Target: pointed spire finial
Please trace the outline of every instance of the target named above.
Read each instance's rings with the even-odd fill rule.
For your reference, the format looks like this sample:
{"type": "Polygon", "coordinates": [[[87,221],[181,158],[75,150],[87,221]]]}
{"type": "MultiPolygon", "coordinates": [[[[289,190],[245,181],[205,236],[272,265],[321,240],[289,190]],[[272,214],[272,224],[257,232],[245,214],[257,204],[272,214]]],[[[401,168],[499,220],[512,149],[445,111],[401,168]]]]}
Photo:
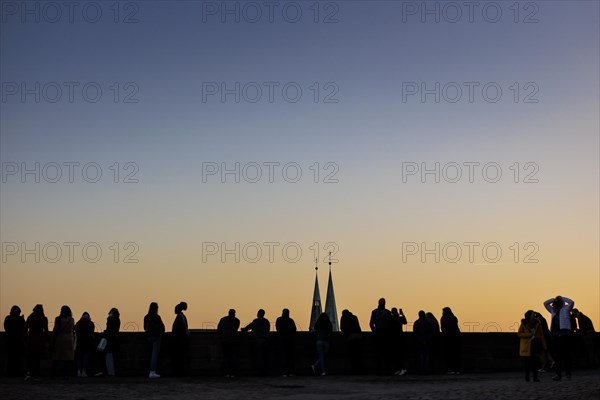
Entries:
{"type": "Polygon", "coordinates": [[[325,313],[327,313],[332,324],[333,331],[339,331],[339,325],[338,320],[336,303],[333,284],[332,274],[331,267],[332,263],[331,258],[331,252],[329,252],[329,275],[327,291],[325,309],[325,313]]]}
{"type": "Polygon", "coordinates": [[[318,282],[318,257],[315,261],[315,281],[314,288],[313,299],[311,307],[311,314],[309,327],[309,331],[314,331],[314,326],[318,318],[322,312],[320,293],[318,282]]]}

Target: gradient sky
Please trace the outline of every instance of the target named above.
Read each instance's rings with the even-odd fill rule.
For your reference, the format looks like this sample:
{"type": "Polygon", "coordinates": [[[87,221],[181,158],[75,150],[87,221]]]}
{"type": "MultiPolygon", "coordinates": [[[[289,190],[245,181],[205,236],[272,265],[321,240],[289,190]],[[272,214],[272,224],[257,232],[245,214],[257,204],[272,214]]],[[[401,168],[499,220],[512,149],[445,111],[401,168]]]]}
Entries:
{"type": "Polygon", "coordinates": [[[451,306],[461,322],[478,324],[472,329],[514,331],[527,308],[542,311],[542,302],[553,295],[564,294],[600,328],[599,226],[599,89],[600,9],[597,1],[539,1],[520,4],[517,24],[512,1],[494,2],[503,12],[498,23],[489,23],[476,8],[472,23],[464,13],[459,23],[446,22],[455,15],[442,13],[440,23],[405,13],[408,2],[380,1],[296,2],[304,14],[296,24],[282,18],[283,1],[270,24],[265,13],[258,23],[203,14],[205,7],[224,7],[223,2],[177,1],[144,1],[122,10],[115,24],[111,1],[98,1],[104,13],[98,23],[88,23],[81,17],[82,1],[70,23],[65,12],[57,24],[1,9],[0,64],[3,100],[0,104],[1,162],[5,163],[98,163],[104,175],[97,184],[84,181],[78,168],[72,184],[64,176],[57,184],[7,175],[0,192],[2,259],[0,282],[0,314],[4,316],[15,303],[27,314],[39,302],[53,318],[63,303],[71,306],[77,318],[86,309],[103,330],[107,310],[117,305],[128,330],[140,326],[149,302],[157,301],[169,326],[174,305],[183,299],[189,303],[188,318],[192,328],[210,328],[233,306],[244,324],[262,307],[272,322],[286,306],[302,330],[308,327],[315,272],[311,243],[319,243],[321,296],[325,299],[327,265],[325,243],[334,242],[338,247],[333,270],[339,314],[346,307],[359,316],[364,330],[379,297],[387,297],[389,306],[402,307],[412,322],[420,308],[440,315],[442,307],[451,306]],[[299,163],[303,174],[298,183],[287,183],[277,168],[273,184],[264,176],[258,183],[221,181],[218,175],[203,180],[203,163],[245,164],[255,162],[299,163]],[[421,181],[418,175],[402,179],[403,162],[427,165],[472,162],[499,164],[503,174],[497,183],[486,182],[477,168],[474,182],[421,181]],[[98,263],[85,262],[78,247],[72,264],[65,253],[56,264],[7,254],[8,242],[45,245],[50,242],[98,243],[104,254],[98,263]],[[455,263],[402,255],[404,243],[481,242],[473,263],[465,255],[455,263]],[[255,103],[211,96],[202,101],[205,83],[279,82],[272,104],[264,95],[255,103]],[[403,101],[403,83],[479,82],[472,104],[465,90],[457,103],[413,96],[403,101]],[[266,253],[255,263],[203,254],[203,243],[279,243],[272,264],[266,253]],[[79,82],[72,104],[64,97],[56,103],[8,94],[11,81],[32,88],[36,82],[79,82]],[[127,161],[137,164],[136,183],[114,183],[110,166],[118,161],[123,181],[127,161]],[[504,253],[499,263],[488,263],[481,255],[481,245],[496,241],[504,253]],[[100,102],[88,103],[81,97],[81,86],[94,81],[104,90],[100,102]],[[297,103],[284,101],[280,88],[290,81],[299,84],[304,93],[297,103]],[[295,264],[284,260],[280,248],[291,242],[300,244],[303,256],[295,264]],[[504,90],[497,103],[484,101],[480,87],[492,81],[504,90]],[[136,242],[138,263],[123,263],[123,244],[136,242]],[[323,183],[326,163],[336,163],[338,183],[323,183]],[[538,166],[537,183],[523,183],[528,161],[538,166]],[[138,87],[137,103],[123,103],[127,82],[138,87]],[[537,263],[523,263],[529,241],[537,245],[537,263]],[[327,83],[337,86],[336,103],[324,103],[321,98],[331,90],[327,83]],[[315,104],[310,86],[318,82],[321,100],[315,104]],[[116,81],[122,91],[116,104],[110,88],[116,81]],[[122,247],[117,263],[109,247],[116,242],[122,247]],[[322,170],[317,184],[310,166],[317,162],[322,170]],[[510,166],[517,161],[521,172],[517,184],[510,166]],[[521,249],[516,263],[510,247],[515,241],[521,249]],[[536,103],[522,102],[534,86],[536,103]],[[138,23],[122,23],[125,14],[132,12],[138,23]],[[520,87],[519,102],[513,101],[514,82],[520,87]],[[332,11],[338,23],[322,23],[332,11]],[[538,23],[522,23],[531,12],[538,23]],[[320,11],[318,24],[313,21],[316,5],[320,11]]]}

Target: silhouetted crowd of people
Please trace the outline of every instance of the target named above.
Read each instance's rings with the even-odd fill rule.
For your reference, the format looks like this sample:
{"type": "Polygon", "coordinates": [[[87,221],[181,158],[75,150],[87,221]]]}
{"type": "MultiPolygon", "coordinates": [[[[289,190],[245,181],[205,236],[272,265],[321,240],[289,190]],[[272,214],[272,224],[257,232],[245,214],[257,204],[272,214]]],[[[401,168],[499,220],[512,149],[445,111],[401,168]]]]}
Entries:
{"type": "MultiPolygon", "coordinates": [[[[553,381],[561,381],[564,375],[567,380],[571,380],[572,368],[571,358],[574,346],[573,339],[576,335],[582,339],[585,354],[593,358],[596,352],[592,335],[595,331],[591,319],[574,307],[574,301],[564,296],[558,296],[547,300],[542,304],[551,315],[550,326],[541,313],[532,310],[528,310],[521,321],[518,331],[518,335],[520,339],[519,353],[523,360],[526,381],[539,382],[539,372],[554,371],[553,381]]],[[[592,364],[597,360],[589,359],[592,364]]]]}
{"type": "MultiPolygon", "coordinates": [[[[23,376],[22,365],[25,359],[25,381],[40,375],[40,361],[50,355],[53,363],[52,376],[68,377],[76,373],[82,379],[91,375],[114,377],[116,373],[116,356],[120,350],[120,314],[117,308],[109,309],[104,332],[98,333],[89,313],[85,312],[76,323],[68,306],[61,307],[50,335],[48,321],[42,305],[36,305],[26,320],[18,306],[13,306],[4,323],[7,351],[7,375],[12,376],[23,376]]],[[[415,348],[410,349],[406,342],[404,328],[408,321],[401,308],[386,309],[386,300],[382,297],[370,316],[369,327],[373,334],[374,349],[378,375],[406,375],[408,356],[416,352],[417,373],[428,374],[441,369],[434,366],[434,360],[443,359],[447,374],[459,374],[461,370],[461,333],[458,320],[449,307],[443,307],[439,323],[433,313],[420,310],[413,326],[415,348]]],[[[557,296],[544,302],[544,306],[551,315],[550,325],[540,313],[530,310],[526,312],[518,330],[520,340],[519,353],[523,360],[526,380],[540,381],[538,372],[555,371],[554,380],[571,379],[572,336],[580,335],[589,354],[595,354],[593,337],[594,328],[591,320],[574,307],[574,302],[566,297],[557,296]]],[[[263,309],[258,310],[256,318],[242,328],[234,309],[230,309],[227,315],[219,320],[217,327],[222,355],[222,372],[227,377],[237,376],[242,333],[249,332],[252,358],[257,375],[264,376],[269,373],[271,353],[275,348],[281,376],[290,376],[294,374],[297,326],[286,308],[275,322],[275,344],[270,337],[271,325],[263,309]]],[[[175,376],[185,376],[188,364],[189,342],[190,332],[186,315],[187,303],[181,302],[174,307],[175,316],[168,344],[173,372],[175,376]]],[[[348,310],[343,310],[339,327],[344,338],[350,371],[355,374],[364,374],[363,334],[358,318],[348,310]]],[[[157,372],[165,329],[157,304],[152,302],[143,321],[149,356],[148,376],[152,379],[161,377],[157,372]]],[[[315,361],[309,366],[314,375],[327,375],[327,359],[332,340],[333,326],[328,314],[322,313],[313,326],[315,361]]]]}
{"type": "MultiPolygon", "coordinates": [[[[418,345],[419,373],[426,374],[433,372],[433,357],[443,348],[446,367],[448,374],[460,374],[460,348],[461,344],[458,320],[454,315],[449,307],[444,307],[441,320],[442,326],[432,312],[418,311],[418,319],[414,322],[413,331],[418,345]]],[[[385,298],[381,298],[378,303],[378,307],[372,311],[369,326],[374,334],[377,356],[378,374],[384,375],[388,374],[393,370],[395,375],[403,376],[407,371],[406,366],[406,350],[403,330],[403,326],[408,323],[402,309],[394,308],[387,310],[385,298]]]]}

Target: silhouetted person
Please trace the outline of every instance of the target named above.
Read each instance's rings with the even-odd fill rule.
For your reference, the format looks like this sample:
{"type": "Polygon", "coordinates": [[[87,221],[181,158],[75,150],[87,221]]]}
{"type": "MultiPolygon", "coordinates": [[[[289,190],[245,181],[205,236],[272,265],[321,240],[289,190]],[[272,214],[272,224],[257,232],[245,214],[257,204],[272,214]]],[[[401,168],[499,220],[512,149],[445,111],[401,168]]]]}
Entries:
{"type": "Polygon", "coordinates": [[[238,339],[237,333],[240,326],[240,320],[235,316],[237,312],[233,309],[230,309],[228,315],[224,317],[219,321],[217,329],[220,337],[223,357],[223,371],[226,377],[233,377],[237,372],[237,361],[238,339]]]}
{"type": "Polygon", "coordinates": [[[373,333],[376,350],[378,374],[389,374],[390,362],[389,351],[391,343],[392,331],[391,333],[392,323],[392,319],[391,312],[385,308],[386,302],[384,298],[381,298],[378,302],[378,307],[372,311],[369,325],[373,333]]]}
{"type": "Polygon", "coordinates": [[[112,308],[109,312],[106,324],[106,329],[104,332],[104,337],[107,341],[106,347],[104,351],[106,357],[104,357],[107,376],[112,377],[116,376],[115,367],[115,356],[118,352],[120,348],[119,334],[120,328],[120,314],[118,308],[112,308]]]}
{"type": "Polygon", "coordinates": [[[571,339],[572,330],[570,313],[575,303],[567,297],[557,296],[558,297],[549,299],[544,302],[544,307],[551,313],[552,317],[550,329],[556,353],[556,375],[552,379],[557,381],[561,380],[563,370],[567,379],[571,379],[571,359],[570,355],[571,339]]]}
{"type": "Polygon", "coordinates": [[[435,373],[436,367],[435,362],[440,352],[441,338],[440,325],[434,314],[430,312],[426,312],[426,317],[433,329],[433,335],[431,340],[430,351],[430,371],[435,373]]]}
{"type": "Polygon", "coordinates": [[[430,363],[431,343],[434,333],[434,328],[427,318],[425,312],[421,310],[418,314],[419,315],[418,319],[414,322],[413,331],[418,344],[419,360],[419,373],[431,373],[430,363]]]}
{"type": "Polygon", "coordinates": [[[184,376],[186,368],[186,358],[189,342],[189,329],[187,319],[183,311],[187,310],[187,302],[182,302],[175,306],[175,312],[176,316],[172,326],[172,362],[175,374],[178,376],[184,376]]]}
{"type": "Polygon", "coordinates": [[[461,367],[461,333],[457,318],[449,307],[444,307],[442,311],[441,324],[442,343],[443,345],[445,362],[447,371],[450,374],[459,374],[461,367]]]}
{"type": "Polygon", "coordinates": [[[405,359],[405,346],[403,326],[407,324],[407,321],[402,309],[394,308],[391,309],[392,319],[392,337],[391,341],[392,345],[393,361],[394,365],[395,375],[403,376],[406,372],[405,359]]]}
{"type": "Polygon", "coordinates": [[[577,326],[576,331],[583,334],[594,333],[595,331],[592,320],[577,309],[575,307],[572,311],[572,314],[575,318],[577,322],[577,326]]]}
{"type": "Polygon", "coordinates": [[[539,382],[538,375],[538,368],[539,356],[542,350],[545,346],[545,342],[542,328],[540,323],[535,314],[532,310],[528,310],[525,314],[522,320],[518,331],[518,335],[520,339],[519,353],[523,360],[525,372],[525,380],[530,381],[530,373],[533,373],[533,382],[539,382]]]}
{"type": "Polygon", "coordinates": [[[318,357],[316,361],[312,366],[312,370],[316,375],[320,370],[320,376],[326,376],[326,357],[330,347],[332,328],[331,321],[326,313],[322,313],[315,323],[314,329],[316,337],[316,348],[318,357]]]}
{"type": "Polygon", "coordinates": [[[278,339],[279,351],[281,359],[281,366],[283,377],[293,374],[294,358],[294,340],[297,329],[294,320],[290,318],[290,313],[287,308],[282,310],[282,315],[276,319],[276,328],[278,339]]]}
{"type": "Polygon", "coordinates": [[[580,342],[581,349],[584,353],[584,357],[587,361],[589,366],[593,366],[598,362],[597,357],[595,335],[594,327],[591,319],[574,307],[571,314],[577,321],[576,335],[580,342]]]}
{"type": "Polygon", "coordinates": [[[26,381],[32,377],[39,376],[40,364],[41,359],[44,357],[48,340],[48,320],[44,313],[43,306],[39,304],[34,307],[33,311],[28,317],[26,321],[27,336],[26,341],[27,368],[26,381]]]}
{"type": "Polygon", "coordinates": [[[75,353],[77,372],[77,377],[87,377],[89,372],[89,367],[90,359],[94,349],[95,339],[94,333],[95,327],[88,312],[84,312],[81,318],[75,325],[75,330],[77,339],[75,353]]]}
{"type": "Polygon", "coordinates": [[[362,351],[363,343],[362,332],[358,318],[347,309],[342,311],[342,316],[340,322],[340,328],[346,340],[348,355],[350,362],[351,370],[353,374],[363,374],[363,356],[362,351]]]}
{"type": "Polygon", "coordinates": [[[540,323],[544,337],[546,345],[545,349],[543,349],[540,355],[540,362],[541,368],[538,370],[541,372],[545,372],[549,371],[554,368],[555,363],[554,359],[552,355],[552,339],[549,327],[547,321],[540,312],[534,311],[540,323]]]}
{"type": "Polygon", "coordinates": [[[4,322],[6,353],[7,356],[6,371],[7,376],[12,377],[22,376],[22,363],[25,347],[26,330],[24,317],[21,313],[21,309],[14,304],[11,308],[9,315],[6,316],[4,322]]]}
{"type": "Polygon", "coordinates": [[[63,377],[67,377],[71,374],[73,361],[74,361],[74,332],[75,324],[71,310],[67,305],[61,306],[60,315],[55,318],[53,333],[54,346],[53,351],[53,360],[55,368],[55,372],[62,375],[63,377]]]}
{"type": "Polygon", "coordinates": [[[242,332],[246,332],[251,331],[254,353],[256,367],[258,375],[263,376],[267,375],[268,365],[267,367],[268,353],[268,336],[270,329],[270,322],[264,317],[265,312],[262,308],[257,313],[257,317],[249,324],[242,329],[242,332]]]}
{"type": "Polygon", "coordinates": [[[152,347],[151,356],[149,378],[153,379],[161,377],[156,372],[162,339],[162,337],[165,331],[165,326],[158,312],[158,303],[152,302],[149,307],[148,313],[144,318],[144,329],[146,333],[148,341],[152,347]]]}

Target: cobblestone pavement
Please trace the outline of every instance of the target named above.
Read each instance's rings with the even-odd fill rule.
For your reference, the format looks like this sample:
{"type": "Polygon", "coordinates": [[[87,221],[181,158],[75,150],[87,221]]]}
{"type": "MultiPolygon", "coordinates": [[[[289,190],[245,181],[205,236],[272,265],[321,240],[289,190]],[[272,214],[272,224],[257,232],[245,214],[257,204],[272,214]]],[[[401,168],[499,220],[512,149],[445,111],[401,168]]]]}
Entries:
{"type": "Polygon", "coordinates": [[[184,379],[164,378],[153,380],[138,378],[72,378],[68,380],[45,378],[37,381],[24,383],[22,379],[0,379],[0,399],[40,399],[90,400],[95,399],[175,399],[179,400],[198,399],[256,399],[317,400],[342,399],[371,400],[382,399],[422,400],[483,399],[525,399],[600,400],[600,370],[575,371],[572,381],[552,382],[550,374],[541,374],[539,383],[525,382],[523,375],[517,372],[508,373],[418,376],[410,375],[402,377],[346,376],[306,377],[231,378],[197,377],[184,379]]]}

